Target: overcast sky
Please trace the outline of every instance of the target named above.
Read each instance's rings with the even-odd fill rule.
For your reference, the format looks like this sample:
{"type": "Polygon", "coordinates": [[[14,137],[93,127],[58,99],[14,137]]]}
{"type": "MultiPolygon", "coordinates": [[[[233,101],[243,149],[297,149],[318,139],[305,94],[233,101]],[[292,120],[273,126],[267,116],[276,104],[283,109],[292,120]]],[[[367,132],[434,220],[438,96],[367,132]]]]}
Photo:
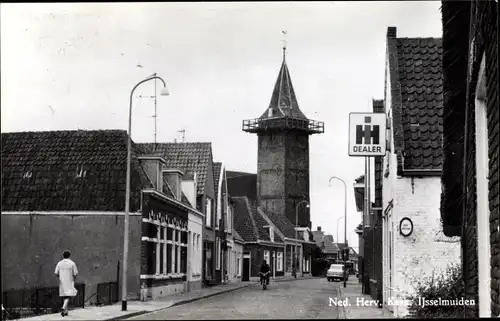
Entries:
{"type": "MultiPolygon", "coordinates": [[[[215,161],[223,161],[230,170],[257,172],[257,136],[241,131],[243,119],[257,118],[267,109],[282,60],[282,29],[287,31],[287,62],[301,110],[311,119],[325,121],[325,134],[312,136],[310,140],[311,200],[311,216],[314,230],[319,225],[336,238],[338,217],[344,216],[343,185],[335,181],[329,188],[328,179],[335,174],[348,183],[348,240],[356,248],[359,240],[353,230],[361,221],[361,215],[356,212],[352,186],[353,180],[364,172],[364,159],[348,157],[348,113],[356,111],[371,111],[371,99],[383,99],[386,32],[388,26],[397,26],[398,37],[441,37],[440,1],[376,2],[354,2],[283,2],[165,3],[1,4],[1,132],[85,129],[127,129],[130,90],[139,81],[155,72],[166,80],[171,94],[157,99],[159,143],[182,139],[178,130],[185,129],[187,142],[212,142],[215,161]]],[[[134,100],[132,139],[137,142],[153,141],[154,127],[154,104],[152,99],[137,97],[154,93],[153,82],[143,85],[137,90],[134,100]]],[[[343,221],[338,236],[343,239],[343,221]]]]}

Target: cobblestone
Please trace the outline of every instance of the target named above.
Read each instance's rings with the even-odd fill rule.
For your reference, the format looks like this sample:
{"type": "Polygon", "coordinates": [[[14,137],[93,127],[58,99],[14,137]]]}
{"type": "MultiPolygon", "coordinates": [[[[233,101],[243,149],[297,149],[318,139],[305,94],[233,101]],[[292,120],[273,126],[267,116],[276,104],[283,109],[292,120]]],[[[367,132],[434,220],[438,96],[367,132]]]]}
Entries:
{"type": "Polygon", "coordinates": [[[338,287],[340,283],[332,283],[321,277],[321,279],[298,280],[291,282],[272,282],[267,290],[263,290],[258,284],[232,292],[197,301],[187,304],[131,318],[128,320],[173,320],[200,319],[204,320],[213,319],[302,319],[306,318],[317,319],[339,319],[339,307],[329,306],[329,297],[340,299],[338,287]]]}

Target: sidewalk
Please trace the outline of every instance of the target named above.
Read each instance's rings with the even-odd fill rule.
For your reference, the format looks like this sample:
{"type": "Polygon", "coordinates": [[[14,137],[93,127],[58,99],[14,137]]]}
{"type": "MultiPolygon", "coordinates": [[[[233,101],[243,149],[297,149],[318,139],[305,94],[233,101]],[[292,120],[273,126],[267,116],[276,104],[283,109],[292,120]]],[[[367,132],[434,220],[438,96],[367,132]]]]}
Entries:
{"type": "Polygon", "coordinates": [[[363,305],[360,301],[367,302],[373,302],[374,300],[371,296],[362,294],[361,284],[358,281],[358,279],[348,280],[346,289],[343,285],[339,287],[340,291],[340,295],[342,299],[347,298],[351,306],[344,307],[344,319],[380,319],[395,318],[392,313],[387,310],[380,308],[376,306],[367,306],[368,304],[363,305]]]}
{"type": "MultiPolygon", "coordinates": [[[[63,317],[59,314],[47,314],[34,317],[25,318],[22,320],[31,321],[60,320],[118,320],[165,309],[175,306],[188,303],[213,296],[233,291],[258,284],[258,282],[248,282],[232,283],[205,288],[194,291],[176,294],[154,301],[128,301],[127,311],[121,311],[121,302],[111,305],[98,307],[94,306],[70,310],[68,316],[63,317]]],[[[285,276],[270,281],[272,282],[279,282],[310,279],[314,278],[309,276],[296,278],[285,276]]]]}

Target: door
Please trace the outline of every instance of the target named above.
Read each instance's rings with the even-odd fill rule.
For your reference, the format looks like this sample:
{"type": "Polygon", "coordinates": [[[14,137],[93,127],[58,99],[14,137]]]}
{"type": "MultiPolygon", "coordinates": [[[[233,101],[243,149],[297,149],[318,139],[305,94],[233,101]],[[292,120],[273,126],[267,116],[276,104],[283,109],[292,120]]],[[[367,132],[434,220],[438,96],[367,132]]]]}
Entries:
{"type": "Polygon", "coordinates": [[[244,257],[243,260],[243,270],[242,281],[249,281],[250,279],[250,257],[244,257]]]}

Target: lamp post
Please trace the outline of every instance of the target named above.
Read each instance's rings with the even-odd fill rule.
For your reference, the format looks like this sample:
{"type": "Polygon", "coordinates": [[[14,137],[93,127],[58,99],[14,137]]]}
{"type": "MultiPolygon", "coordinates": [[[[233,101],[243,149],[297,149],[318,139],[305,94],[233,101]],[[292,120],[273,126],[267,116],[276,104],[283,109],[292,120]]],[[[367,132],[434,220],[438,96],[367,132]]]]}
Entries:
{"type": "MultiPolygon", "coordinates": [[[[338,177],[334,176],[332,176],[329,181],[329,185],[333,179],[335,179],[342,182],[344,186],[344,239],[347,250],[348,252],[347,235],[347,185],[344,180],[338,177]]],[[[344,289],[346,286],[346,278],[347,274],[346,265],[346,256],[344,253],[344,289]]]]}
{"type": "Polygon", "coordinates": [[[344,217],[339,217],[337,220],[337,236],[336,240],[338,241],[336,241],[338,244],[339,241],[338,232],[339,222],[338,224],[339,220],[344,219],[344,217]]]}
{"type": "MultiPolygon", "coordinates": [[[[303,203],[307,203],[306,207],[309,208],[309,203],[307,200],[303,200],[296,205],[296,215],[295,234],[295,239],[297,243],[298,241],[298,229],[297,231],[298,225],[298,210],[299,206],[303,203]]],[[[294,257],[294,274],[296,279],[297,277],[297,269],[298,267],[296,266],[298,262],[297,263],[297,259],[298,245],[296,245],[296,249],[294,257]]]]}
{"type": "Polygon", "coordinates": [[[127,311],[127,278],[129,237],[129,222],[130,200],[130,192],[131,160],[131,148],[132,102],[134,92],[137,87],[145,82],[157,79],[163,83],[163,88],[160,94],[164,96],[169,95],[167,90],[165,81],[155,73],[147,78],[141,81],[134,86],[130,94],[129,114],[128,129],[127,154],[126,184],[125,207],[124,232],[123,266],[122,283],[122,311],[127,311]]]}

